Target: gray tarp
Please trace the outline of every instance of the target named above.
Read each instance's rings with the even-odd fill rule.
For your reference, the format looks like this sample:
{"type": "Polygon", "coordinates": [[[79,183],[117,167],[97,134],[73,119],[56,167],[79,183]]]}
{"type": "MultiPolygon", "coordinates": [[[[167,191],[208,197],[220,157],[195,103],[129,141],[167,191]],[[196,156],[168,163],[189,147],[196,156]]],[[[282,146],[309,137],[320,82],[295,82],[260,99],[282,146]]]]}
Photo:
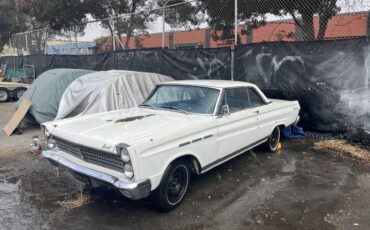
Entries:
{"type": "Polygon", "coordinates": [[[115,110],[134,107],[143,102],[143,101],[155,87],[156,84],[167,81],[173,81],[172,78],[164,75],[153,73],[118,70],[112,70],[110,71],[103,71],[91,73],[81,77],[72,82],[65,91],[61,100],[58,112],[56,119],[61,119],[74,116],[115,110]]]}
{"type": "Polygon", "coordinates": [[[32,105],[24,121],[28,122],[32,122],[41,123],[53,120],[56,116],[58,111],[60,101],[63,94],[65,90],[72,81],[86,74],[94,72],[90,70],[74,69],[54,69],[45,72],[38,77],[29,88],[22,97],[18,100],[16,104],[17,109],[22,100],[27,99],[31,99],[32,105]]]}

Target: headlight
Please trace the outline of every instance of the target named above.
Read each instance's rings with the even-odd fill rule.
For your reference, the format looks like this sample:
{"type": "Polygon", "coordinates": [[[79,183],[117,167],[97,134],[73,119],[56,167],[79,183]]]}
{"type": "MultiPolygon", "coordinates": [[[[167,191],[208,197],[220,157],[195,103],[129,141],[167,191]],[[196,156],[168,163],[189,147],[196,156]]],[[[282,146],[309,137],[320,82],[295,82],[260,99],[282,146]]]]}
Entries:
{"type": "Polygon", "coordinates": [[[56,146],[56,145],[55,141],[53,137],[50,137],[47,141],[47,149],[51,150],[55,148],[56,146]]]}
{"type": "Polygon", "coordinates": [[[127,163],[131,160],[130,157],[128,150],[124,148],[121,148],[120,152],[122,160],[126,163],[127,163]]]}
{"type": "Polygon", "coordinates": [[[129,179],[133,178],[134,174],[132,165],[130,164],[125,164],[124,167],[124,172],[127,178],[128,177],[129,179]]]}

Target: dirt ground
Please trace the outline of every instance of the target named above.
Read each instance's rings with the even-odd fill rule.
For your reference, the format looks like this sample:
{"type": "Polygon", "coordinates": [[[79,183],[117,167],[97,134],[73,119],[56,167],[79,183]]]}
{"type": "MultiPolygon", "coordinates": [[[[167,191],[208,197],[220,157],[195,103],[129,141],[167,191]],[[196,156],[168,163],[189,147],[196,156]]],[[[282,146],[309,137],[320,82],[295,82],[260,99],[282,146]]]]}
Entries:
{"type": "MultiPolygon", "coordinates": [[[[193,178],[188,195],[180,207],[169,213],[161,213],[154,210],[149,199],[134,202],[122,197],[118,191],[100,188],[88,189],[75,180],[68,171],[51,166],[46,160],[29,152],[32,136],[40,134],[37,128],[23,128],[23,134],[8,137],[0,133],[0,229],[321,229],[370,229],[370,166],[344,157],[333,152],[312,150],[311,148],[316,139],[308,137],[303,139],[282,141],[283,149],[278,153],[271,154],[256,150],[250,151],[218,167],[203,175],[193,178]],[[84,197],[83,202],[75,207],[68,207],[61,205],[65,202],[80,196],[82,190],[84,197]]],[[[14,103],[0,104],[0,125],[2,128],[14,110],[14,103]]]]}

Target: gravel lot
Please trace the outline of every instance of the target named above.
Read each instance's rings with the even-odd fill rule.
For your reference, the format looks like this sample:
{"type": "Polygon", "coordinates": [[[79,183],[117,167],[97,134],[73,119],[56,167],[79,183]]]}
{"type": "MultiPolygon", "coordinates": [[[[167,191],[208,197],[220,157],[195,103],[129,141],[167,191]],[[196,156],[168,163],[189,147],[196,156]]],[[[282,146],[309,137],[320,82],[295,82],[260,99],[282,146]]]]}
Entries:
{"type": "MultiPolygon", "coordinates": [[[[370,229],[370,166],[348,159],[333,152],[321,152],[310,149],[317,139],[311,138],[283,141],[283,149],[278,153],[271,154],[256,150],[248,152],[218,167],[203,175],[193,178],[187,197],[179,208],[169,213],[160,213],[153,209],[150,199],[134,202],[125,198],[115,191],[101,188],[92,189],[86,188],[72,177],[68,171],[52,167],[46,160],[30,153],[30,144],[34,135],[41,135],[37,127],[23,127],[23,134],[8,137],[1,131],[0,138],[0,229],[321,229],[370,229]],[[64,201],[74,204],[78,207],[66,207],[64,201]],[[88,200],[81,201],[81,190],[88,200]]],[[[0,123],[2,128],[14,111],[14,103],[0,104],[0,123]]]]}

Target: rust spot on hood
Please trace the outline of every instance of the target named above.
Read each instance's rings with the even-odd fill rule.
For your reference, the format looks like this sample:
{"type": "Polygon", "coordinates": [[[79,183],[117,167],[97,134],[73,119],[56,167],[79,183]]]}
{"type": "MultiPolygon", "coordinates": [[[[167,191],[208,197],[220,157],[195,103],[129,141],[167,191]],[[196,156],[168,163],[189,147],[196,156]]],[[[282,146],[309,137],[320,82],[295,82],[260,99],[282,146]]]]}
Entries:
{"type": "Polygon", "coordinates": [[[124,123],[133,121],[138,120],[140,120],[147,117],[154,116],[154,114],[147,114],[149,115],[145,115],[139,116],[129,117],[121,119],[116,120],[114,123],[124,123]]]}

